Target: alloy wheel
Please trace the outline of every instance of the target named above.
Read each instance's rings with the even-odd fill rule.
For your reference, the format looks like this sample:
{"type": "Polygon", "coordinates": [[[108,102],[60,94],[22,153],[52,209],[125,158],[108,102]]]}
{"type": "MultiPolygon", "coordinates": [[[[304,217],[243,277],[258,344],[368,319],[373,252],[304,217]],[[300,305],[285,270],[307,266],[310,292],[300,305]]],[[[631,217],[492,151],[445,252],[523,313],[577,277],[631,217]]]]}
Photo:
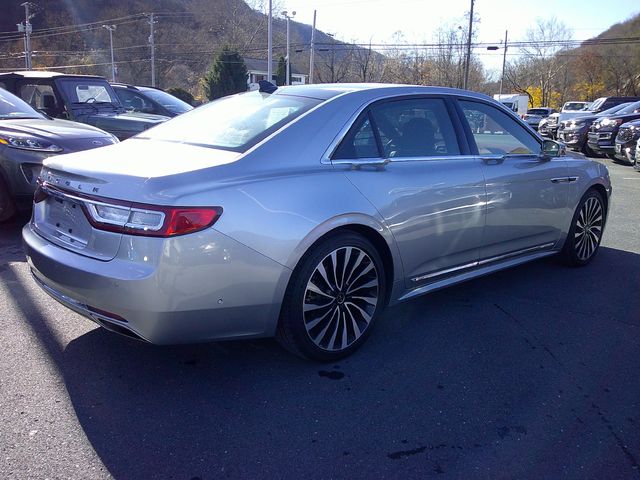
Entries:
{"type": "Polygon", "coordinates": [[[603,233],[604,213],[602,205],[600,201],[597,197],[592,196],[587,199],[583,205],[576,221],[576,226],[574,234],[574,246],[577,257],[583,261],[587,260],[594,254],[598,247],[603,233]]]}
{"type": "Polygon", "coordinates": [[[367,329],[372,319],[379,301],[380,283],[379,274],[371,257],[362,249],[351,246],[336,248],[321,260],[315,268],[307,283],[303,299],[303,312],[305,329],[309,337],[316,346],[326,351],[338,351],[346,349],[361,337],[367,329]]]}

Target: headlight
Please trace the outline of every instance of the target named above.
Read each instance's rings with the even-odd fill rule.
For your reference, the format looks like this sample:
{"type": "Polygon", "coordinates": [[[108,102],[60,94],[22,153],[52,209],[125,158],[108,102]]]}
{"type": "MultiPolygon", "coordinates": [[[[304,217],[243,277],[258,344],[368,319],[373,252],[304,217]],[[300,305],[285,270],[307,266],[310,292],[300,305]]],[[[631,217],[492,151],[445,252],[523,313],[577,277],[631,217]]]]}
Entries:
{"type": "Polygon", "coordinates": [[[57,153],[62,151],[62,148],[48,141],[29,136],[14,136],[3,134],[0,137],[0,144],[13,148],[34,151],[57,153]]]}
{"type": "Polygon", "coordinates": [[[622,121],[621,119],[614,119],[606,118],[600,121],[600,126],[614,126],[619,125],[623,122],[622,121]]]}

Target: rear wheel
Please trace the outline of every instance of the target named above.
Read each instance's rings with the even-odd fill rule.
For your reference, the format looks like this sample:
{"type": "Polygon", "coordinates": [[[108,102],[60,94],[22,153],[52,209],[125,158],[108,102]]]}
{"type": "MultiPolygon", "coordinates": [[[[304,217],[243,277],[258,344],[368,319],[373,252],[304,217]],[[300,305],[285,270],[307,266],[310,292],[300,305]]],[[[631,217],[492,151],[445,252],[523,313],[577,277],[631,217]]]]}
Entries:
{"type": "Polygon", "coordinates": [[[321,361],[333,361],[348,355],[357,349],[367,338],[379,313],[383,309],[386,290],[383,263],[375,247],[365,238],[355,233],[345,232],[331,237],[315,247],[305,255],[294,272],[284,300],[276,338],[285,348],[303,357],[321,361]]]}
{"type": "Polygon", "coordinates": [[[0,223],[9,220],[15,214],[16,210],[16,206],[14,201],[4,180],[0,176],[0,223]]]}
{"type": "Polygon", "coordinates": [[[599,248],[603,233],[606,213],[606,209],[602,195],[597,190],[589,190],[583,197],[579,203],[573,218],[571,226],[561,254],[564,261],[571,266],[583,266],[590,262],[596,254],[599,248]]]}

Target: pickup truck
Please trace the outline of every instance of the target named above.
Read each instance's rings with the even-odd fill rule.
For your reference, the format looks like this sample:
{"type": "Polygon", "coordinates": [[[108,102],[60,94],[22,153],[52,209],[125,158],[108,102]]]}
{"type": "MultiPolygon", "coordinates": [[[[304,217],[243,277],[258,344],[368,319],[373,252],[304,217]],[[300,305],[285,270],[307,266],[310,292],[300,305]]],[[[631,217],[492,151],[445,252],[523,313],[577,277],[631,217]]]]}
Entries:
{"type": "Polygon", "coordinates": [[[164,116],[141,113],[127,112],[112,87],[105,78],[98,76],[67,74],[57,72],[39,71],[20,71],[0,74],[0,86],[21,98],[33,107],[51,117],[71,120],[92,125],[113,134],[121,141],[169,119],[164,116]]]}

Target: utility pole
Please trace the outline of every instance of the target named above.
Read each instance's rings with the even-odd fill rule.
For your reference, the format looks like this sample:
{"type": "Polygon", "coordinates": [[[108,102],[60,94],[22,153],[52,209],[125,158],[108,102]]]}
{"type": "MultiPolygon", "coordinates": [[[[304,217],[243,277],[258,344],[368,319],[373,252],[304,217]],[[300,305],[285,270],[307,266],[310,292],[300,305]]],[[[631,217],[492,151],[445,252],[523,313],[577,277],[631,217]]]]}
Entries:
{"type": "Polygon", "coordinates": [[[267,64],[268,62],[267,69],[267,81],[271,82],[273,81],[272,72],[272,0],[269,0],[268,9],[268,55],[267,64]]]}
{"type": "Polygon", "coordinates": [[[290,16],[286,10],[282,12],[286,19],[286,80],[285,84],[290,86],[290,27],[289,22],[296,14],[294,10],[290,16]]]}
{"type": "Polygon", "coordinates": [[[499,91],[499,95],[503,93],[503,84],[505,73],[506,60],[507,48],[508,30],[505,31],[505,36],[503,52],[503,59],[502,72],[499,91]]]}
{"type": "Polygon", "coordinates": [[[26,70],[32,70],[32,60],[31,43],[30,38],[32,31],[32,26],[30,20],[36,14],[30,12],[30,8],[37,6],[30,2],[25,2],[21,4],[25,9],[25,22],[17,24],[18,30],[20,32],[24,32],[25,65],[26,70]]]}
{"type": "Polygon", "coordinates": [[[467,49],[465,66],[464,77],[464,81],[463,88],[467,90],[470,65],[471,48],[472,32],[473,16],[474,4],[474,0],[471,0],[471,5],[470,9],[469,22],[468,36],[467,43],[467,49]]]}
{"type": "Polygon", "coordinates": [[[314,66],[315,44],[316,18],[316,10],[314,10],[313,19],[313,23],[311,37],[310,59],[309,78],[309,82],[310,84],[314,83],[314,66]]]}
{"type": "Polygon", "coordinates": [[[155,43],[154,28],[154,24],[157,23],[154,19],[154,13],[151,13],[149,21],[150,27],[150,35],[148,39],[150,45],[151,53],[151,86],[154,87],[156,86],[155,69],[155,43]]]}
{"type": "Polygon", "coordinates": [[[113,39],[113,31],[116,30],[116,25],[103,25],[101,26],[109,31],[110,40],[111,62],[112,76],[111,81],[114,82],[116,81],[116,73],[114,60],[113,39]]]}

